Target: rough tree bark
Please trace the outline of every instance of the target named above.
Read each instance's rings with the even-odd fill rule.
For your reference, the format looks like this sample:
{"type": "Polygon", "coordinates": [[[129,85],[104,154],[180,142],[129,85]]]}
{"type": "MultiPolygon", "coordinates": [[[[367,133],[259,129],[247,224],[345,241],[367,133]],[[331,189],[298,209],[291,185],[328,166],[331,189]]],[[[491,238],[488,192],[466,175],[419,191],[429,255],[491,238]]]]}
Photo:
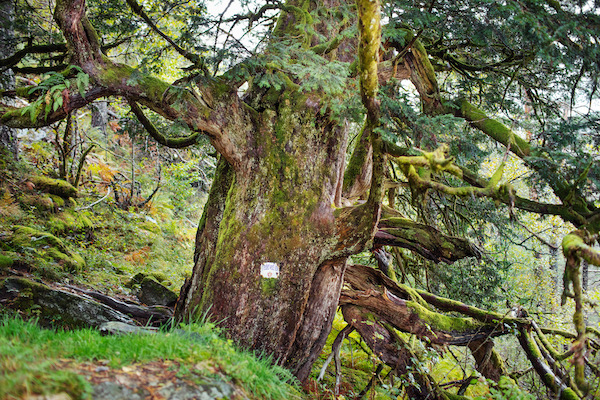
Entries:
{"type": "MultiPolygon", "coordinates": [[[[371,187],[371,195],[366,203],[355,207],[335,208],[336,201],[341,195],[348,129],[345,123],[336,123],[328,113],[321,114],[319,102],[291,82],[281,90],[253,90],[246,96],[244,106],[235,111],[247,114],[246,140],[243,167],[223,166],[216,176],[197,239],[196,260],[193,275],[182,296],[176,312],[180,317],[188,313],[209,311],[241,345],[267,352],[295,373],[300,380],[306,379],[313,363],[324,345],[334,317],[348,256],[362,250],[373,238],[379,215],[381,193],[377,187],[371,187]],[[268,262],[278,264],[279,278],[261,278],[261,265],[268,262]]],[[[376,112],[377,64],[365,59],[361,66],[367,78],[362,93],[369,113],[376,112]]],[[[372,24],[379,25],[377,2],[366,2],[364,10],[372,24]]],[[[376,29],[360,48],[365,52],[378,48],[380,34],[376,29]]],[[[295,28],[295,15],[283,14],[276,30],[284,31],[286,25],[295,28]]],[[[373,131],[377,116],[367,117],[365,130],[373,131]]]]}

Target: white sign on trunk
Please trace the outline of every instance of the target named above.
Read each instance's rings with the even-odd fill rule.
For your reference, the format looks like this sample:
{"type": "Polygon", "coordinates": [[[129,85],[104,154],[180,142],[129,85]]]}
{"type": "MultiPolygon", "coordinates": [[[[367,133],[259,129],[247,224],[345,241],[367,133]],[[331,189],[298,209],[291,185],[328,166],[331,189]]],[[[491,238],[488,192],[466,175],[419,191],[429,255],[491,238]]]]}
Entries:
{"type": "Polygon", "coordinates": [[[278,278],[279,274],[279,265],[273,262],[267,262],[262,264],[261,265],[261,276],[265,278],[278,278]]]}

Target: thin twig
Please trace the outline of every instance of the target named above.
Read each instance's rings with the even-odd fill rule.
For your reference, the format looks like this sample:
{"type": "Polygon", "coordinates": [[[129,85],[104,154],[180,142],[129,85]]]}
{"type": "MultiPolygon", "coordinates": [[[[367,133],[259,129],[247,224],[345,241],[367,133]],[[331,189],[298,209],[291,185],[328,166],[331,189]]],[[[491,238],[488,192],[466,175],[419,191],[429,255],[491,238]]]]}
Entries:
{"type": "Polygon", "coordinates": [[[76,208],[75,211],[79,211],[87,209],[91,209],[90,208],[106,199],[110,194],[111,192],[111,188],[112,187],[108,186],[107,194],[103,197],[97,201],[87,206],[83,207],[76,208]]]}

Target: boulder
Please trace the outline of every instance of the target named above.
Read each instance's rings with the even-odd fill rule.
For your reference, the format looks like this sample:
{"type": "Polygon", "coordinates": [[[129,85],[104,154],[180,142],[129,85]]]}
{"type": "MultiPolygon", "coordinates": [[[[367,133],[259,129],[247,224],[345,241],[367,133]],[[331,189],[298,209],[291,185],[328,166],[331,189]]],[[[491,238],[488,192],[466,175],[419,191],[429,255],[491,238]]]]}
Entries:
{"type": "Polygon", "coordinates": [[[140,289],[137,298],[143,303],[147,305],[160,305],[169,307],[174,306],[177,300],[178,296],[166,287],[150,277],[145,277],[140,284],[140,289]]]}
{"type": "Polygon", "coordinates": [[[54,289],[44,284],[20,277],[9,277],[0,282],[0,307],[18,310],[28,315],[38,317],[41,324],[48,326],[60,326],[68,329],[90,327],[100,327],[104,322],[117,321],[134,325],[134,321],[124,314],[94,300],[61,290],[54,289]]]}

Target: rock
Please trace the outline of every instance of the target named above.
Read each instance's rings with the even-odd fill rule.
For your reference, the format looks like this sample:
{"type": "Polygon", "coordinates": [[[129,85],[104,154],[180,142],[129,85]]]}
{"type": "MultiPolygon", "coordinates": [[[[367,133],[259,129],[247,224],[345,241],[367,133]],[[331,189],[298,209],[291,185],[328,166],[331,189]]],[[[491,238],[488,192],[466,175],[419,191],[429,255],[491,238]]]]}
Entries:
{"type": "Polygon", "coordinates": [[[153,305],[174,306],[179,296],[152,278],[146,277],[142,280],[140,290],[137,296],[141,302],[147,305],[153,305]]]}
{"type": "Polygon", "coordinates": [[[178,385],[166,385],[157,392],[166,399],[171,400],[203,400],[230,399],[234,391],[231,386],[224,382],[220,381],[215,381],[213,382],[196,385],[191,385],[187,383],[182,383],[178,385]]]}
{"type": "Polygon", "coordinates": [[[41,325],[59,326],[67,328],[100,327],[104,322],[117,321],[129,324],[135,324],[133,320],[127,316],[93,300],[64,291],[51,288],[44,284],[18,277],[9,277],[0,282],[0,306],[19,310],[27,314],[38,316],[41,325]]]}
{"type": "Polygon", "coordinates": [[[114,335],[123,334],[155,334],[158,330],[157,328],[145,327],[141,327],[120,322],[116,321],[111,321],[102,324],[99,329],[102,334],[106,335],[110,334],[114,335]]]}
{"type": "Polygon", "coordinates": [[[8,239],[11,245],[16,248],[22,250],[28,250],[29,253],[36,258],[55,263],[61,266],[60,270],[76,273],[81,271],[85,266],[85,260],[78,254],[69,250],[65,243],[57,237],[49,233],[25,226],[13,225],[14,234],[8,239]]]}
{"type": "Polygon", "coordinates": [[[92,399],[105,400],[105,399],[118,400],[144,400],[148,394],[144,389],[133,390],[123,385],[119,385],[117,382],[103,382],[93,387],[92,399]]]}
{"type": "MultiPolygon", "coordinates": [[[[159,397],[168,400],[207,400],[228,399],[232,397],[234,393],[232,386],[222,381],[212,381],[197,385],[192,385],[177,378],[174,383],[170,382],[166,383],[162,388],[153,392],[159,395],[159,397]]],[[[92,400],[103,400],[107,399],[116,400],[132,400],[150,398],[155,398],[148,389],[134,381],[128,382],[128,386],[110,381],[105,381],[93,386],[92,400]]]]}
{"type": "Polygon", "coordinates": [[[42,212],[55,212],[57,207],[55,203],[52,199],[48,194],[39,195],[33,194],[24,194],[19,197],[19,202],[26,206],[30,206],[42,212]]]}

